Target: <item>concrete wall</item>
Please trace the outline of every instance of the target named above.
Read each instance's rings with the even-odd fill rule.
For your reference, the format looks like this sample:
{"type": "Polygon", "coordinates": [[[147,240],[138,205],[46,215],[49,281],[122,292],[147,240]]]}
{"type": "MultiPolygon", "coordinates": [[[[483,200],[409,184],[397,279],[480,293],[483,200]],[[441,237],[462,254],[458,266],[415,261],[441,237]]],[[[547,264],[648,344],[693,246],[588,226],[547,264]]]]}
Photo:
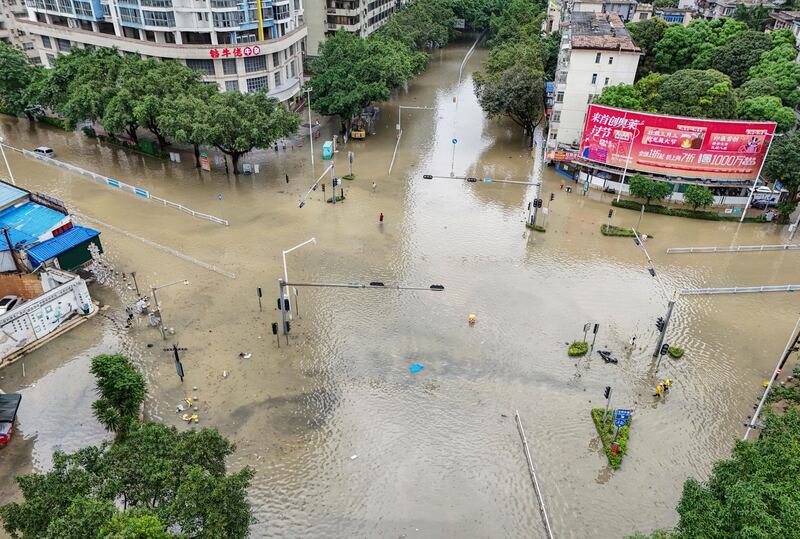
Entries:
{"type": "MultiPolygon", "coordinates": [[[[557,144],[567,146],[580,143],[585,118],[590,98],[601,93],[604,87],[622,83],[633,84],[640,57],[638,53],[621,52],[617,51],[573,49],[570,55],[568,72],[564,92],[563,103],[554,105],[554,111],[560,111],[557,130],[557,144]],[[592,84],[593,74],[597,75],[595,83],[592,84]],[[597,53],[601,56],[597,62],[597,53]]],[[[560,91],[557,86],[556,93],[560,91]]]]}
{"type": "Polygon", "coordinates": [[[0,366],[2,366],[50,335],[59,330],[77,317],[93,314],[96,308],[92,301],[85,282],[76,275],[58,270],[49,270],[42,278],[42,286],[46,291],[40,296],[7,313],[0,315],[0,366]]]}

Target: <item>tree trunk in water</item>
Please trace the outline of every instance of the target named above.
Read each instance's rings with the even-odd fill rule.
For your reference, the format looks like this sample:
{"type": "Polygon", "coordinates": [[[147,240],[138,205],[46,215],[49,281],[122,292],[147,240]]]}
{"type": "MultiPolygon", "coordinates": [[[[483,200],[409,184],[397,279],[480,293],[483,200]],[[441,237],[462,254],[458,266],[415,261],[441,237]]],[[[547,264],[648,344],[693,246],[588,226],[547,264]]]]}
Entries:
{"type": "Polygon", "coordinates": [[[136,127],[131,127],[129,126],[126,130],[126,131],[128,135],[132,140],[135,144],[138,144],[138,137],[136,131],[136,127]]]}
{"type": "Polygon", "coordinates": [[[234,174],[238,175],[239,173],[238,163],[240,158],[242,154],[237,152],[233,152],[229,154],[231,157],[232,165],[234,174]]]}
{"type": "Polygon", "coordinates": [[[166,149],[170,144],[168,140],[157,130],[153,131],[157,138],[158,139],[159,147],[162,151],[166,149]]]}
{"type": "Polygon", "coordinates": [[[195,166],[196,168],[200,168],[200,152],[198,144],[194,144],[195,166]]]}

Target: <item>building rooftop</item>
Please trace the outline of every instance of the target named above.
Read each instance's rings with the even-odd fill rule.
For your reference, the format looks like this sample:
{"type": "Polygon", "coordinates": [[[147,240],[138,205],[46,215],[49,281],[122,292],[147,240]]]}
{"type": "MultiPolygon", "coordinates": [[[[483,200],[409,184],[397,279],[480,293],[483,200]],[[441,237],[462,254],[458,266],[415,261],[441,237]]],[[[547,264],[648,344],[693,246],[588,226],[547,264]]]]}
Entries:
{"type": "Polygon", "coordinates": [[[775,12],[770,14],[771,18],[789,23],[796,21],[800,18],[800,11],[783,11],[779,12],[775,12]]]}
{"type": "Polygon", "coordinates": [[[0,209],[4,209],[10,205],[15,203],[27,197],[30,194],[26,191],[4,182],[0,181],[0,209]]]}
{"type": "Polygon", "coordinates": [[[614,50],[639,53],[641,49],[637,47],[630,37],[619,15],[615,13],[573,12],[569,23],[571,36],[570,40],[572,49],[614,50]]]}
{"type": "MultiPolygon", "coordinates": [[[[64,219],[67,215],[33,202],[27,202],[18,206],[10,207],[0,211],[0,229],[7,228],[11,242],[15,245],[19,244],[24,245],[37,241],[40,236],[50,230],[60,221],[64,219]]],[[[0,244],[0,250],[8,250],[7,243],[3,240],[0,244]]]]}
{"type": "Polygon", "coordinates": [[[581,4],[596,4],[615,5],[636,4],[640,3],[636,0],[574,0],[574,4],[580,3],[581,4]]]}
{"type": "Polygon", "coordinates": [[[100,232],[92,229],[80,226],[74,226],[74,227],[53,238],[44,241],[28,249],[27,253],[33,265],[37,266],[48,260],[57,256],[75,247],[100,235],[100,232]]]}

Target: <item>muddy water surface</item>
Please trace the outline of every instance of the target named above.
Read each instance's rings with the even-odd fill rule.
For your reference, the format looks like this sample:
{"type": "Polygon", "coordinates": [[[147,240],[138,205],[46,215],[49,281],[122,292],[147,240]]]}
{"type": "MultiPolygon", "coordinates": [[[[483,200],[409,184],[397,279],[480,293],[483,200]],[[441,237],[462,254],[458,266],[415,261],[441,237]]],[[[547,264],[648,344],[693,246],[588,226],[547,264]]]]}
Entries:
{"type": "MultiPolygon", "coordinates": [[[[544,535],[512,414],[520,410],[556,534],[562,537],[613,537],[676,523],[675,507],[684,478],[707,475],[713,461],[726,456],[797,318],[797,297],[783,294],[681,298],[667,340],[687,349],[682,361],[665,360],[659,373],[676,381],[666,402],[653,402],[655,319],[665,312],[665,300],[631,240],[599,235],[611,201],[594,191],[587,196],[560,191],[562,177],[546,169],[543,193],[555,192],[545,234],[529,234],[523,226],[524,208],[533,193],[525,186],[422,179],[424,174],[459,175],[526,180],[533,166],[515,126],[485,119],[473,95],[470,74],[486,55],[478,50],[458,86],[458,69],[469,42],[436,53],[427,72],[383,107],[375,135],[340,149],[336,171],[345,173],[344,151],[354,151],[356,181],[345,183],[347,202],[331,206],[316,191],[303,209],[296,208],[312,177],[307,148],[254,152],[249,160],[263,164],[259,175],[237,177],[196,172],[187,152],[180,166],[128,153],[83,137],[4,118],[0,126],[9,142],[21,147],[52,146],[61,159],[152,190],[160,196],[231,220],[231,227],[220,227],[112,190],[86,178],[13,154],[8,156],[20,185],[62,197],[73,210],[236,273],[232,280],[101,226],[108,261],[121,271],[135,270],[142,290],[186,278],[192,283],[159,291],[166,323],[176,331],[169,341],[185,346],[186,381],[181,386],[157,331],[142,324],[125,333],[108,318],[98,318],[27,358],[24,380],[15,366],[2,371],[1,389],[26,391],[17,444],[0,462],[0,477],[28,467],[46,468],[51,449],[98,441],[104,435],[91,418],[92,382],[85,369],[92,354],[120,345],[141,364],[150,384],[149,415],[185,429],[173,410],[186,394],[200,397],[200,426],[214,426],[238,443],[232,466],[252,465],[257,472],[250,494],[257,516],[253,537],[535,537],[544,535]],[[291,281],[444,284],[445,293],[300,288],[290,345],[278,349],[268,325],[280,318],[275,306],[282,251],[313,236],[318,242],[287,255],[291,281]],[[622,469],[610,472],[597,440],[588,409],[601,404],[605,385],[612,385],[614,405],[636,408],[629,450],[622,469]],[[577,362],[566,357],[565,343],[581,336],[584,322],[600,323],[597,345],[617,352],[619,365],[604,365],[597,355],[577,362]],[[388,177],[399,104],[432,107],[436,110],[403,111],[403,135],[392,174],[388,177]],[[58,401],[67,404],[79,435],[64,430],[67,418],[47,412],[58,401]],[[626,353],[622,347],[635,333],[640,348],[626,353]],[[264,289],[264,311],[259,313],[256,290],[264,289]],[[410,374],[410,363],[424,364],[423,372],[410,374]],[[470,312],[479,316],[474,328],[465,323],[470,312]]],[[[782,227],[696,221],[645,215],[640,229],[655,236],[647,245],[667,288],[800,283],[796,253],[665,255],[669,246],[781,243],[782,227]]],[[[121,318],[112,288],[131,298],[127,284],[118,280],[112,286],[94,287],[121,318]]],[[[614,224],[635,225],[639,213],[618,209],[614,224]]],[[[317,157],[314,177],[327,166],[317,157]]]]}

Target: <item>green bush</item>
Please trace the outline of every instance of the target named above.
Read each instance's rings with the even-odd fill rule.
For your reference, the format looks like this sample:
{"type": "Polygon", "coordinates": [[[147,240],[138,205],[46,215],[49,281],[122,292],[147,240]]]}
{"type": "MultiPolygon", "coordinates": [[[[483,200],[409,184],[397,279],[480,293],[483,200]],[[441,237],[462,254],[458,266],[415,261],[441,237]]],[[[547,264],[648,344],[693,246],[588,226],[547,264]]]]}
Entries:
{"type": "Polygon", "coordinates": [[[684,354],[684,349],[676,346],[670,346],[668,350],[669,355],[673,358],[677,359],[681,358],[684,354]]]}
{"type": "Polygon", "coordinates": [[[58,128],[62,129],[66,131],[71,131],[67,127],[65,122],[59,118],[48,116],[37,116],[36,120],[41,123],[45,123],[58,128]]]}
{"type": "Polygon", "coordinates": [[[629,419],[627,425],[620,428],[616,439],[619,448],[618,452],[615,456],[611,451],[611,444],[614,439],[614,433],[616,429],[613,419],[613,411],[609,409],[605,422],[602,421],[604,410],[603,408],[592,408],[591,414],[594,424],[603,444],[604,451],[612,468],[617,470],[621,465],[622,459],[627,449],[627,445],[631,420],[629,419]]]}
{"type": "MultiPolygon", "coordinates": [[[[605,224],[601,226],[601,233],[606,236],[621,237],[636,237],[632,228],[622,227],[618,227],[613,225],[609,226],[605,224]]],[[[642,232],[638,231],[636,232],[642,237],[642,232]]],[[[654,236],[647,234],[648,238],[653,238],[654,236]]]]}
{"type": "MultiPolygon", "coordinates": [[[[715,212],[711,211],[692,210],[684,208],[671,208],[659,205],[645,205],[645,212],[680,217],[717,221],[739,221],[740,217],[729,215],[721,215],[715,212]]],[[[631,200],[613,200],[612,205],[616,207],[638,211],[641,211],[642,204],[631,200]]],[[[751,222],[764,222],[763,216],[757,217],[746,217],[744,221],[751,222]]]]}
{"type": "Polygon", "coordinates": [[[589,344],[584,341],[575,341],[569,345],[568,352],[568,356],[583,356],[588,352],[589,348],[589,344]]]}
{"type": "MultiPolygon", "coordinates": [[[[336,198],[336,202],[341,202],[345,200],[345,199],[346,198],[341,195],[337,195],[336,198]]],[[[332,203],[332,197],[327,199],[327,203],[332,203]]]]}
{"type": "Polygon", "coordinates": [[[353,175],[347,174],[349,175],[342,176],[342,178],[340,179],[351,181],[355,179],[355,175],[353,175]]]}

